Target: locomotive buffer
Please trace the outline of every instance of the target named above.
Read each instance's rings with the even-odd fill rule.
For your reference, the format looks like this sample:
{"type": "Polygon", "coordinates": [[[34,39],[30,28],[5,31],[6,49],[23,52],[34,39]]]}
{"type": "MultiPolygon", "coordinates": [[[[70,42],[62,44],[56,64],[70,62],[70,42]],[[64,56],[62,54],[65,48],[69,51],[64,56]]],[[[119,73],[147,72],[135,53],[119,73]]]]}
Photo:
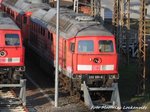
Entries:
{"type": "Polygon", "coordinates": [[[85,80],[81,86],[81,90],[83,91],[85,106],[86,104],[89,108],[94,109],[121,109],[120,97],[118,87],[118,83],[114,83],[113,82],[112,87],[88,87],[85,82],[85,80]],[[110,101],[106,103],[102,103],[101,101],[97,100],[98,101],[94,100],[92,102],[92,97],[90,93],[92,92],[112,92],[110,101]]]}

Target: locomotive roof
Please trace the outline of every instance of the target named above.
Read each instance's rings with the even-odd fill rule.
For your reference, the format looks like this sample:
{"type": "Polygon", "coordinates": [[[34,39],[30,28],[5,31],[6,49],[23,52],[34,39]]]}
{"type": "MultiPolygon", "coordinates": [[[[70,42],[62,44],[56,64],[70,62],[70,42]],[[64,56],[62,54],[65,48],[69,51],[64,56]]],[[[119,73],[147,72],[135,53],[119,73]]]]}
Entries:
{"type": "Polygon", "coordinates": [[[23,14],[27,11],[28,11],[32,12],[37,10],[38,9],[47,9],[47,11],[50,7],[48,4],[44,3],[31,3],[24,0],[4,0],[2,3],[6,5],[16,11],[21,14],[23,14]]]}
{"type": "Polygon", "coordinates": [[[18,26],[13,22],[13,20],[8,17],[4,17],[0,16],[0,29],[5,29],[16,30],[20,30],[18,26]]]}
{"type": "MultiPolygon", "coordinates": [[[[77,14],[71,10],[65,8],[61,8],[60,11],[60,35],[67,39],[72,37],[79,36],[97,36],[101,35],[106,36],[112,36],[112,34],[107,30],[98,22],[93,19],[95,18],[82,14],[77,14]]],[[[35,11],[31,17],[31,20],[36,23],[42,25],[43,27],[47,27],[50,31],[55,32],[56,32],[56,10],[55,8],[51,8],[49,11],[45,11],[40,9],[40,10],[35,11]],[[45,12],[44,13],[44,14],[41,13],[45,12]]]]}
{"type": "Polygon", "coordinates": [[[16,3],[16,5],[15,6],[20,9],[24,11],[24,12],[28,11],[32,11],[31,12],[36,10],[39,9],[49,9],[50,7],[48,4],[44,3],[32,3],[26,2],[22,2],[22,4],[20,3],[16,3]]]}
{"type": "Polygon", "coordinates": [[[2,11],[0,11],[0,16],[1,18],[8,17],[9,17],[8,14],[2,11]]]}
{"type": "Polygon", "coordinates": [[[19,2],[24,1],[22,0],[3,0],[2,3],[3,4],[8,7],[12,9],[13,10],[14,10],[19,13],[21,14],[25,14],[24,13],[21,9],[19,9],[14,5],[17,4],[19,2]]]}
{"type": "MultiPolygon", "coordinates": [[[[108,36],[113,35],[108,31],[98,22],[94,21],[94,18],[87,16],[83,14],[77,14],[71,10],[65,8],[61,8],[60,11],[60,35],[66,38],[68,38],[76,36],[96,36],[101,35],[108,36]]],[[[24,0],[4,0],[3,2],[7,5],[15,10],[21,14],[26,12],[27,11],[32,11],[33,13],[31,17],[31,20],[38,24],[42,25],[43,27],[47,28],[52,32],[56,32],[56,9],[54,8],[50,8],[50,6],[46,4],[42,3],[31,3],[27,2],[24,0]],[[12,2],[9,1],[14,1],[12,2]]]]}
{"type": "Polygon", "coordinates": [[[3,0],[4,3],[14,6],[18,1],[19,0],[3,0]]]}
{"type": "Polygon", "coordinates": [[[39,9],[39,10],[34,12],[32,15],[34,18],[31,19],[36,23],[40,24],[42,27],[47,28],[47,23],[43,21],[41,21],[45,14],[46,16],[47,12],[44,10],[39,9]]]}

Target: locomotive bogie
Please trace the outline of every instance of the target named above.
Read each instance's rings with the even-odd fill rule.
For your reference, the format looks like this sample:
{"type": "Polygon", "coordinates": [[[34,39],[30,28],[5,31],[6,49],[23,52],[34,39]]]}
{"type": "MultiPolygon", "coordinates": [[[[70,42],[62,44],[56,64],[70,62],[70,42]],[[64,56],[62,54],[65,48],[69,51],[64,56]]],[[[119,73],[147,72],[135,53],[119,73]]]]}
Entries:
{"type": "Polygon", "coordinates": [[[22,66],[20,67],[0,67],[0,83],[12,83],[18,81],[23,77],[25,69],[24,68],[26,67],[22,66]],[[21,68],[19,71],[18,68],[21,68]]]}

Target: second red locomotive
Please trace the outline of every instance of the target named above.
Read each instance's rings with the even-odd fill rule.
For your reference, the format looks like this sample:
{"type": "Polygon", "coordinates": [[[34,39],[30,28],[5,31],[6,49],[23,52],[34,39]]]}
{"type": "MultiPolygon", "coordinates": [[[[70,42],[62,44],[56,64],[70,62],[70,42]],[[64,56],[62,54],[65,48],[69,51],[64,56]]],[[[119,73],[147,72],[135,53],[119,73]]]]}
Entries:
{"type": "MultiPolygon", "coordinates": [[[[69,87],[77,88],[80,89],[81,83],[86,80],[86,84],[96,86],[110,86],[115,79],[118,79],[118,56],[116,50],[115,37],[108,31],[98,22],[94,21],[94,18],[92,17],[81,14],[77,14],[72,11],[68,9],[62,8],[60,11],[60,30],[59,53],[59,67],[60,75],[59,75],[62,79],[63,83],[69,87]],[[64,76],[68,77],[64,80],[64,76]],[[71,83],[70,80],[68,80],[71,79],[71,83]]],[[[38,60],[42,68],[49,70],[51,65],[55,66],[56,34],[56,9],[51,8],[47,11],[40,9],[36,11],[31,15],[29,45],[39,56],[38,60]]],[[[71,89],[74,90],[76,89],[71,89]]]]}
{"type": "Polygon", "coordinates": [[[21,32],[20,28],[8,17],[7,18],[6,13],[2,12],[0,12],[0,42],[1,40],[0,45],[0,83],[12,83],[14,81],[19,80],[22,76],[25,69],[24,64],[24,55],[25,51],[23,46],[21,32]]]}

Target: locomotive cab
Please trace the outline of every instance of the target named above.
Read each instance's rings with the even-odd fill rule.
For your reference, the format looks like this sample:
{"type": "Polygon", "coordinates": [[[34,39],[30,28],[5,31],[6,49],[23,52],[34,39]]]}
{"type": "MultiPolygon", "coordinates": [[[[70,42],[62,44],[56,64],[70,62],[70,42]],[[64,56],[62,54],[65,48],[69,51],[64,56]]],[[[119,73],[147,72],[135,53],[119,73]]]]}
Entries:
{"type": "Polygon", "coordinates": [[[118,74],[117,61],[117,55],[115,47],[115,40],[113,36],[101,36],[99,37],[89,37],[91,38],[83,37],[77,37],[75,42],[75,50],[73,58],[73,73],[76,74],[82,74],[95,75],[99,75],[104,76],[102,75],[107,75],[111,77],[113,76],[116,78],[118,74]]]}
{"type": "Polygon", "coordinates": [[[24,63],[24,58],[25,50],[23,46],[22,41],[21,31],[11,19],[7,17],[8,18],[0,18],[0,20],[2,24],[0,24],[0,57],[0,83],[11,83],[12,81],[16,81],[20,79],[22,77],[25,70],[24,63]]]}
{"type": "Polygon", "coordinates": [[[0,57],[0,64],[1,62],[0,66],[24,66],[24,48],[22,46],[22,41],[20,31],[6,31],[2,33],[1,34],[1,42],[2,42],[4,43],[0,43],[1,44],[0,57]]]}

